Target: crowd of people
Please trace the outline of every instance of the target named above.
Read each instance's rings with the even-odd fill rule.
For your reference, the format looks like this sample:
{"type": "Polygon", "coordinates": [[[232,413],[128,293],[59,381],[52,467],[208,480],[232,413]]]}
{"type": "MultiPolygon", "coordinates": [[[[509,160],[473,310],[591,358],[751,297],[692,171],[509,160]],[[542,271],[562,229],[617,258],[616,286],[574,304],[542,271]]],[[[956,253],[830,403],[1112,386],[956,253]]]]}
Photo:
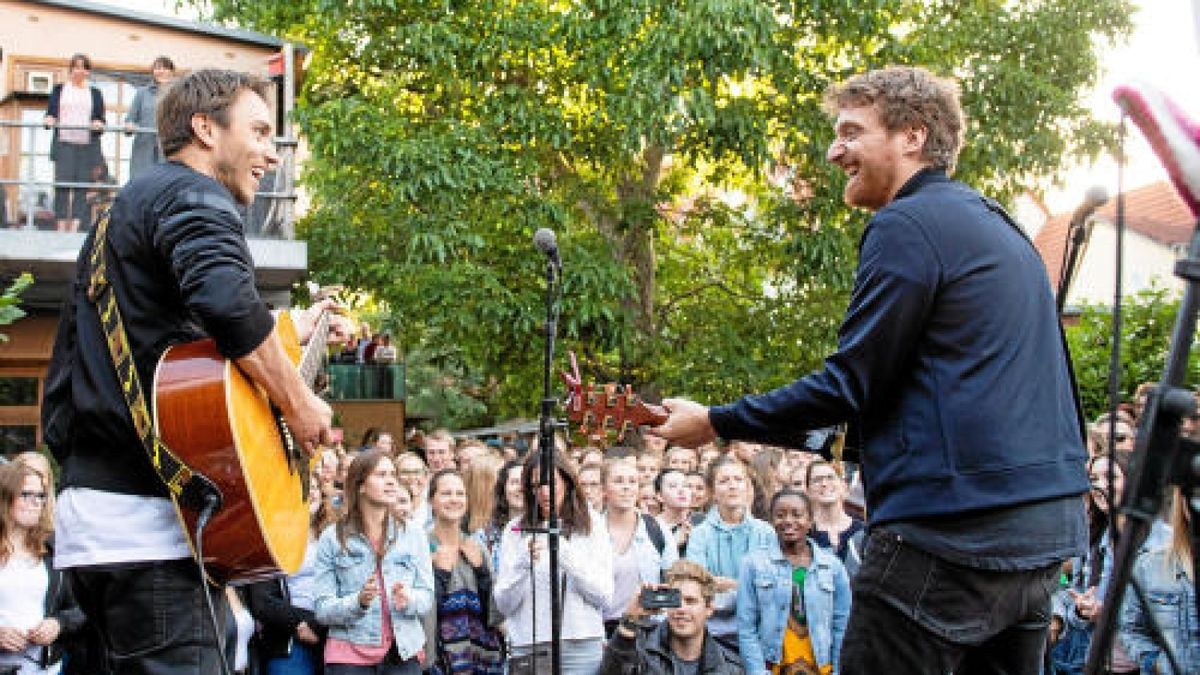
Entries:
{"type": "MultiPolygon", "coordinates": [[[[635,445],[558,447],[556,504],[562,523],[560,562],[562,663],[565,674],[624,673],[636,665],[654,672],[836,673],[851,603],[850,582],[861,560],[864,520],[854,465],[826,458],[841,442],[839,435],[816,431],[804,451],[739,442],[689,449],[646,434],[635,445]],[[665,609],[643,606],[643,591],[679,590],[679,605],[665,609]]],[[[533,444],[457,439],[445,430],[407,435],[415,445],[399,447],[391,433],[371,429],[358,449],[330,448],[322,452],[311,477],[309,546],[299,571],[284,578],[227,589],[226,654],[237,673],[500,673],[547,665],[551,598],[546,534],[535,534],[546,522],[550,495],[541,485],[540,456],[533,444]]],[[[54,475],[44,456],[28,452],[0,472],[0,672],[57,673],[66,652],[67,672],[104,672],[64,578],[50,566],[54,475]]],[[[1109,500],[1120,500],[1127,463],[1125,433],[1136,429],[1135,405],[1111,441],[1107,416],[1091,424],[1089,555],[1066,562],[1055,604],[1046,673],[1080,673],[1112,565],[1109,500]]],[[[1182,664],[1200,664],[1185,504],[1177,499],[1171,513],[1157,523],[1134,572],[1148,588],[1155,616],[1182,664]]],[[[1113,652],[1113,672],[1168,672],[1141,605],[1127,599],[1120,616],[1120,635],[1113,652]]]]}

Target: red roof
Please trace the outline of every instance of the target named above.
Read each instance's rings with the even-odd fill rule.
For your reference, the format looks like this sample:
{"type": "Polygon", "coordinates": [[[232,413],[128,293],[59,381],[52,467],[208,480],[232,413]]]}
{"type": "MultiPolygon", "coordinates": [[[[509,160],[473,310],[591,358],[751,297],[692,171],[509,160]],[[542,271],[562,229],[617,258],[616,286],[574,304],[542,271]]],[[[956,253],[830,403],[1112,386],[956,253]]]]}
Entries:
{"type": "MultiPolygon", "coordinates": [[[[1140,234],[1165,246],[1187,243],[1196,224],[1189,209],[1168,181],[1162,181],[1125,192],[1125,206],[1126,224],[1129,230],[1140,234]]],[[[1065,242],[1072,212],[1056,214],[1049,219],[1035,237],[1034,242],[1046,266],[1052,287],[1057,288],[1062,265],[1065,242]]],[[[1094,218],[1113,224],[1116,218],[1116,198],[1099,206],[1094,218]]]]}

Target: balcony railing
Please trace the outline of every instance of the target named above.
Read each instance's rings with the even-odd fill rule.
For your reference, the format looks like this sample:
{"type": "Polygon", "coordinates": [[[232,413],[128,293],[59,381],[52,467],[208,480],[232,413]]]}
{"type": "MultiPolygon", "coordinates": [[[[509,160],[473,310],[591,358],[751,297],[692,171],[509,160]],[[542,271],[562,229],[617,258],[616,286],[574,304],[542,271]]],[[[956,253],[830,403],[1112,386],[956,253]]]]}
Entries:
{"type": "MultiPolygon", "coordinates": [[[[32,147],[19,150],[23,160],[34,156],[42,165],[35,168],[35,162],[22,161],[17,171],[25,175],[0,175],[0,227],[33,230],[54,230],[56,218],[53,205],[54,189],[84,191],[92,217],[109,204],[123,185],[113,180],[100,179],[95,182],[58,182],[46,178],[46,155],[32,152],[32,147]]],[[[276,137],[274,141],[280,157],[278,167],[263,178],[253,204],[243,211],[247,235],[251,237],[281,239],[294,239],[293,207],[297,196],[294,186],[294,151],[298,142],[292,138],[276,137]]],[[[33,141],[33,134],[51,132],[40,122],[25,120],[0,120],[0,134],[6,129],[28,129],[33,131],[20,135],[26,144],[45,145],[45,138],[33,141]]],[[[158,134],[154,128],[107,125],[99,129],[106,134],[158,134]]],[[[123,158],[109,157],[104,159],[105,176],[112,175],[111,166],[123,158]]],[[[93,130],[90,126],[57,125],[59,129],[93,130]]],[[[92,225],[90,221],[80,225],[82,230],[92,225]]],[[[10,147],[21,147],[21,143],[10,143],[10,147]]]]}
{"type": "Polygon", "coordinates": [[[343,364],[333,363],[328,366],[329,378],[328,394],[330,399],[336,401],[363,400],[404,400],[406,396],[406,387],[405,368],[403,364],[343,364]]]}

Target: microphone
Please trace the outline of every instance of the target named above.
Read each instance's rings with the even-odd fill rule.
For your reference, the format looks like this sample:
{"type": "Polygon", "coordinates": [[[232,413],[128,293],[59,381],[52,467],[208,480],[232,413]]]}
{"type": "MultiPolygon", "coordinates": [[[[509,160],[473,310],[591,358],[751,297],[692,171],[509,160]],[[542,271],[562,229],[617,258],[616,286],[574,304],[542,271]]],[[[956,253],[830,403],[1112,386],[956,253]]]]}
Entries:
{"type": "Polygon", "coordinates": [[[555,232],[547,228],[540,228],[535,233],[533,239],[535,246],[546,255],[557,268],[562,268],[555,232]]]}
{"type": "Polygon", "coordinates": [[[1094,185],[1086,191],[1082,202],[1072,214],[1069,224],[1069,231],[1075,232],[1076,243],[1081,243],[1083,227],[1086,222],[1099,206],[1103,205],[1109,199],[1107,189],[1099,185],[1094,185]]]}

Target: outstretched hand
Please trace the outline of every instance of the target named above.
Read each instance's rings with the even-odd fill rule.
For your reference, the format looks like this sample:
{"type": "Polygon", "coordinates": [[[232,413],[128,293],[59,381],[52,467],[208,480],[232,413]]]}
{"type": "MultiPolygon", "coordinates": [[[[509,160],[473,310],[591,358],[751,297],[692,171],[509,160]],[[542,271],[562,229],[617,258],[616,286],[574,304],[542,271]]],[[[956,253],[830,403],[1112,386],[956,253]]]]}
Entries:
{"type": "Polygon", "coordinates": [[[695,448],[715,440],[716,433],[710,421],[707,407],[686,399],[665,399],[661,404],[669,413],[668,419],[662,424],[651,428],[649,432],[667,440],[669,444],[695,448]]]}

